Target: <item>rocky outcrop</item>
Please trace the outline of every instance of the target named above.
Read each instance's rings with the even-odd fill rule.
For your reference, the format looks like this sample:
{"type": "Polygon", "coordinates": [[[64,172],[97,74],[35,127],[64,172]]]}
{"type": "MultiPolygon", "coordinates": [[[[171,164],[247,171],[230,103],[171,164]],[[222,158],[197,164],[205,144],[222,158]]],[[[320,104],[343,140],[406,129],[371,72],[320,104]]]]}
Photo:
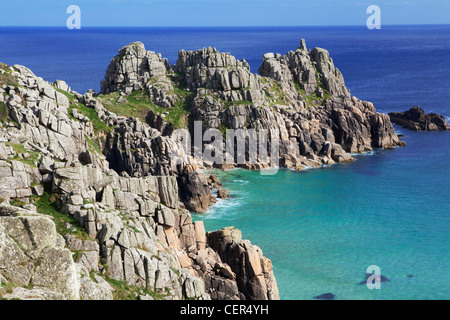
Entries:
{"type": "MultiPolygon", "coordinates": [[[[109,64],[100,96],[91,90],[82,95],[71,90],[65,82],[47,83],[25,67],[0,65],[0,204],[0,248],[0,280],[7,285],[0,293],[4,298],[73,299],[95,300],[128,297],[144,299],[280,299],[271,261],[263,256],[261,249],[242,238],[240,231],[231,227],[206,234],[202,221],[193,222],[189,210],[203,212],[216,200],[211,190],[217,190],[218,196],[224,198],[228,196],[216,177],[205,174],[203,170],[211,167],[230,168],[237,165],[250,169],[263,169],[272,165],[260,157],[251,161],[246,156],[242,163],[214,163],[203,157],[194,157],[173,132],[182,123],[193,132],[193,121],[201,121],[202,130],[215,129],[223,133],[228,129],[237,129],[245,135],[252,131],[266,130],[269,147],[279,141],[280,148],[277,156],[281,167],[300,169],[353,160],[351,153],[404,145],[397,136],[387,115],[377,113],[372,104],[350,96],[342,76],[326,50],[318,48],[308,51],[303,40],[299,48],[284,55],[268,53],[264,56],[259,75],[251,73],[247,62],[212,48],[190,51],[180,51],[178,61],[172,66],[158,54],[146,50],[142,43],[136,42],[122,48],[109,64]],[[128,117],[126,107],[137,108],[144,103],[140,117],[128,117]],[[125,110],[124,114],[118,114],[107,108],[106,102],[116,101],[116,110],[125,110]]],[[[204,141],[200,152],[210,147],[211,142],[204,141]]],[[[249,155],[250,142],[246,142],[244,155],[249,155]]]]}
{"type": "MultiPolygon", "coordinates": [[[[183,60],[190,61],[189,68],[185,69],[189,77],[200,73],[200,79],[192,88],[197,88],[197,95],[193,102],[191,115],[194,120],[202,121],[204,130],[211,128],[219,129],[228,128],[241,130],[247,135],[250,129],[268,129],[272,131],[269,141],[276,137],[280,142],[280,150],[279,157],[281,166],[300,170],[305,167],[317,167],[324,164],[352,161],[351,153],[358,153],[372,150],[376,148],[387,148],[405,145],[397,136],[387,115],[377,113],[372,104],[350,96],[341,73],[334,65],[326,50],[318,48],[308,51],[303,40],[300,47],[294,52],[292,51],[283,56],[271,53],[265,54],[259,71],[262,77],[254,75],[242,77],[237,83],[243,82],[247,87],[227,87],[224,82],[214,85],[201,79],[223,79],[211,74],[217,74],[217,68],[229,59],[227,54],[220,54],[212,50],[205,50],[180,54],[183,60]],[[191,70],[204,70],[198,72],[191,70]]],[[[253,165],[248,162],[240,166],[252,169],[264,167],[262,162],[253,165]]],[[[231,65],[238,70],[247,70],[244,62],[231,65]]]]}
{"type": "Polygon", "coordinates": [[[408,129],[416,131],[436,131],[440,130],[443,131],[450,130],[449,125],[444,117],[436,113],[432,113],[426,114],[424,110],[419,107],[421,106],[416,106],[404,112],[393,112],[388,114],[392,122],[408,129]]]}
{"type": "MultiPolygon", "coordinates": [[[[343,77],[326,50],[317,47],[309,52],[303,39],[298,48],[284,55],[269,53],[264,55],[262,64],[259,70],[260,75],[252,74],[246,60],[240,61],[228,53],[222,53],[214,48],[205,48],[195,51],[180,51],[176,64],[172,66],[165,65],[164,75],[146,77],[132,76],[144,82],[144,87],[151,85],[162,76],[176,87],[190,93],[190,121],[201,121],[203,132],[209,129],[217,129],[224,133],[226,129],[241,130],[243,136],[249,136],[249,130],[269,130],[268,145],[276,139],[281,143],[278,156],[280,166],[300,170],[306,167],[318,167],[325,164],[353,161],[351,153],[358,153],[380,148],[389,148],[405,145],[396,134],[388,116],[377,112],[371,103],[363,101],[351,96],[343,77]]],[[[147,160],[155,156],[137,143],[131,143],[130,150],[137,146],[138,153],[123,152],[117,147],[110,147],[112,156],[121,158],[119,162],[131,176],[135,173],[172,174],[179,177],[180,187],[192,179],[178,176],[186,169],[160,164],[170,163],[170,159],[160,160],[154,170],[150,169],[147,160]]],[[[150,51],[146,53],[142,44],[132,44],[121,50],[108,69],[106,78],[121,79],[124,72],[115,67],[120,59],[135,61],[137,56],[153,55],[150,51]],[[138,46],[140,54],[135,53],[138,46]]],[[[271,166],[260,158],[251,162],[247,156],[243,164],[236,160],[232,163],[189,162],[200,168],[213,165],[221,168],[239,166],[250,169],[261,169],[271,166]]],[[[151,74],[146,63],[136,63],[131,63],[139,67],[134,74],[151,74]]],[[[164,121],[153,114],[151,123],[164,128],[164,121]]],[[[210,198],[209,193],[202,193],[194,202],[201,203],[210,198]]],[[[204,208],[191,202],[187,206],[199,209],[204,208]]],[[[188,185],[187,188],[187,198],[191,197],[188,185]]],[[[245,153],[249,154],[249,147],[247,143],[245,153]]],[[[169,146],[158,150],[172,150],[169,146]]],[[[152,101],[157,102],[148,91],[152,101]]],[[[209,147],[206,141],[202,148],[209,147]]],[[[163,135],[170,136],[171,130],[163,135]]],[[[203,192],[198,187],[195,192],[203,192]]],[[[116,136],[114,143],[120,140],[116,136]]]]}
{"type": "Polygon", "coordinates": [[[207,233],[208,244],[216,251],[224,262],[228,264],[235,275],[239,291],[243,293],[247,300],[279,300],[279,294],[277,284],[274,276],[272,263],[268,258],[264,257],[260,248],[251,244],[249,240],[242,240],[242,236],[241,232],[233,227],[229,227],[218,231],[207,233]]]}
{"type": "Polygon", "coordinates": [[[36,77],[27,68],[17,66],[6,69],[15,84],[2,85],[2,97],[8,112],[1,124],[0,137],[0,271],[0,296],[5,299],[57,299],[110,300],[125,296],[142,299],[246,299],[237,284],[234,272],[208,244],[203,222],[195,222],[180,200],[183,192],[189,195],[194,209],[205,210],[208,205],[205,194],[211,197],[210,182],[196,171],[191,158],[186,155],[180,163],[170,162],[171,151],[178,150],[183,156],[181,147],[175,141],[136,119],[121,117],[105,109],[91,91],[83,95],[73,92],[61,80],[52,85],[36,77]],[[149,157],[142,161],[126,162],[120,174],[108,165],[117,166],[122,159],[133,159],[143,148],[149,157]],[[129,156],[121,158],[121,152],[114,159],[108,151],[105,158],[100,149],[122,151],[129,156]],[[117,134],[117,146],[109,144],[117,134]],[[31,100],[21,98],[33,96],[31,100]],[[183,182],[183,189],[177,185],[183,182]]]}
{"type": "Polygon", "coordinates": [[[148,91],[153,101],[158,105],[164,107],[171,107],[177,101],[177,96],[172,93],[174,89],[172,83],[167,77],[167,70],[169,66],[167,59],[163,59],[161,55],[150,51],[146,51],[144,45],[140,42],[135,42],[120,49],[118,55],[112,59],[105,75],[105,80],[101,82],[101,92],[105,94],[112,92],[119,91],[126,95],[130,94],[133,91],[143,90],[144,89],[148,91]]]}

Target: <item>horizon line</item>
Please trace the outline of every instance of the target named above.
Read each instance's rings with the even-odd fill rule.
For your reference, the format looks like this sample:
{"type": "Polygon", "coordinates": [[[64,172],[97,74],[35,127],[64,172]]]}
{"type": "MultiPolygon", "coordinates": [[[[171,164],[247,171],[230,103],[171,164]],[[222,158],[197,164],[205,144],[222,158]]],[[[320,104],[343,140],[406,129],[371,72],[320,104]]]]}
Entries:
{"type": "MultiPolygon", "coordinates": [[[[366,27],[366,24],[355,24],[347,25],[343,24],[341,25],[244,25],[240,26],[236,25],[210,26],[127,26],[116,26],[90,25],[82,26],[81,29],[86,28],[276,28],[299,27],[366,27]]],[[[19,28],[62,28],[67,29],[67,26],[53,25],[46,26],[36,25],[0,25],[0,28],[14,27],[19,28]]],[[[417,23],[413,24],[382,24],[381,27],[385,26],[389,27],[394,26],[449,26],[450,23],[417,23]]]]}

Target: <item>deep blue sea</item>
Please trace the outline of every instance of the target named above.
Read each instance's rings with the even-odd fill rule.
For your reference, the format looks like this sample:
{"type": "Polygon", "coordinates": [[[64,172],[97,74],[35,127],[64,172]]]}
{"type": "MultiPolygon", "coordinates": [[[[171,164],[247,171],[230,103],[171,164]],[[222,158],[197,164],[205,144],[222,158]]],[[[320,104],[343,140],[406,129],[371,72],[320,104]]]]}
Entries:
{"type": "MultiPolygon", "coordinates": [[[[238,170],[216,172],[232,195],[232,199],[219,201],[207,214],[195,214],[195,219],[204,219],[207,231],[233,225],[243,231],[243,236],[262,248],[264,254],[272,260],[282,299],[311,299],[315,296],[330,292],[338,299],[450,299],[450,132],[419,133],[400,128],[395,128],[406,137],[407,147],[388,151],[377,151],[357,157],[357,162],[302,172],[281,170],[276,176],[262,176],[257,172],[238,170]],[[369,265],[377,265],[390,282],[382,283],[381,290],[371,290],[360,284],[369,265]]],[[[0,28],[0,62],[26,65],[37,75],[49,81],[63,79],[75,90],[82,93],[89,89],[98,90],[110,60],[122,46],[135,41],[142,41],[148,50],[159,52],[172,63],[176,62],[178,50],[194,50],[208,45],[247,60],[256,73],[265,52],[285,53],[296,48],[303,37],[309,48],[320,47],[328,49],[337,67],[342,71],[348,87],[357,98],[372,101],[379,112],[402,111],[419,104],[426,112],[436,112],[450,117],[450,26],[383,26],[382,30],[369,30],[363,27],[155,28],[87,28],[72,31],[55,28],[0,28]]]]}

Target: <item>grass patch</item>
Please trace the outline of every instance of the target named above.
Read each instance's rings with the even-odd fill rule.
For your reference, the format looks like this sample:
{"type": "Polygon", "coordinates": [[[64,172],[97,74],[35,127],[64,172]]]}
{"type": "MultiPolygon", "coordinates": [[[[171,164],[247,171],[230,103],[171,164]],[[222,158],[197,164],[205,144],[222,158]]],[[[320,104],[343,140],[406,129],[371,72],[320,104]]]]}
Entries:
{"type": "Polygon", "coordinates": [[[54,88],[59,92],[65,95],[69,100],[69,110],[68,108],[69,116],[73,119],[78,120],[73,117],[73,110],[76,109],[90,120],[94,128],[94,132],[97,133],[101,132],[110,133],[113,129],[113,127],[110,127],[98,117],[97,113],[94,108],[90,108],[78,102],[77,98],[72,94],[58,88],[54,88]]]}
{"type": "Polygon", "coordinates": [[[3,72],[3,75],[1,71],[0,72],[0,86],[4,85],[5,84],[9,86],[19,87],[19,85],[16,78],[12,75],[12,71],[10,70],[8,65],[1,63],[0,64],[0,70],[4,71],[3,72]]]}
{"type": "Polygon", "coordinates": [[[8,118],[9,114],[9,111],[5,103],[4,102],[0,102],[0,122],[6,122],[8,118]]]}
{"type": "Polygon", "coordinates": [[[294,85],[297,92],[301,94],[304,99],[307,108],[314,106],[321,105],[323,104],[324,100],[331,99],[332,99],[332,95],[329,92],[322,88],[323,84],[319,85],[323,90],[324,96],[323,98],[319,97],[316,93],[310,94],[309,94],[304,90],[301,87],[297,82],[294,82],[294,85]]]}
{"type": "Polygon", "coordinates": [[[245,100],[241,100],[239,101],[225,101],[224,104],[225,108],[229,108],[233,106],[246,105],[251,105],[252,103],[251,101],[245,100]]]}
{"type": "Polygon", "coordinates": [[[5,145],[12,147],[16,155],[15,157],[7,159],[10,160],[19,161],[23,163],[32,167],[37,167],[36,163],[38,163],[40,159],[41,155],[40,153],[28,150],[24,146],[20,144],[16,144],[9,142],[4,142],[5,145]],[[21,158],[20,159],[19,154],[28,154],[28,158],[21,158]]]}
{"type": "Polygon", "coordinates": [[[119,92],[113,92],[105,95],[99,96],[99,99],[102,103],[106,109],[120,116],[124,116],[137,118],[144,122],[146,121],[146,117],[149,111],[154,111],[160,113],[164,113],[165,109],[157,106],[152,103],[148,95],[145,91],[141,90],[139,91],[133,91],[129,96],[125,97],[128,103],[118,103],[117,101],[120,96],[119,92]]]}
{"type": "Polygon", "coordinates": [[[137,300],[139,295],[143,295],[144,296],[148,294],[156,300],[162,300],[168,294],[161,294],[147,288],[142,288],[135,286],[130,285],[125,281],[120,281],[107,277],[104,279],[115,289],[113,293],[114,300],[137,300]]]}
{"type": "Polygon", "coordinates": [[[60,235],[64,236],[68,234],[72,234],[83,240],[94,240],[89,237],[85,231],[79,224],[71,215],[62,213],[59,210],[55,196],[48,193],[46,190],[41,197],[35,197],[35,204],[37,208],[37,212],[46,215],[53,217],[53,220],[56,226],[56,230],[60,235]],[[77,230],[73,231],[66,226],[66,222],[73,226],[77,230]]]}
{"type": "Polygon", "coordinates": [[[271,100],[271,101],[270,105],[273,106],[277,104],[284,105],[289,104],[289,103],[286,99],[285,95],[281,86],[278,81],[274,80],[271,80],[271,86],[269,90],[265,92],[266,97],[271,100]]]}
{"type": "Polygon", "coordinates": [[[164,108],[154,104],[149,97],[148,93],[144,90],[134,91],[129,95],[125,97],[128,103],[118,103],[117,101],[120,96],[119,92],[115,92],[99,97],[102,103],[106,109],[119,115],[124,116],[137,118],[146,123],[147,114],[151,111],[158,115],[162,115],[167,112],[164,118],[167,122],[172,124],[175,128],[175,129],[187,127],[187,118],[191,110],[191,104],[195,94],[185,91],[182,85],[179,85],[174,88],[174,92],[179,98],[172,108],[164,108]]]}
{"type": "Polygon", "coordinates": [[[15,199],[10,200],[10,205],[17,207],[23,208],[26,204],[27,203],[19,199],[15,198],[15,199]]]}
{"type": "Polygon", "coordinates": [[[96,141],[95,138],[91,138],[87,135],[85,135],[85,138],[87,142],[91,148],[90,152],[91,151],[94,151],[101,155],[102,153],[101,149],[99,145],[96,141]]]}

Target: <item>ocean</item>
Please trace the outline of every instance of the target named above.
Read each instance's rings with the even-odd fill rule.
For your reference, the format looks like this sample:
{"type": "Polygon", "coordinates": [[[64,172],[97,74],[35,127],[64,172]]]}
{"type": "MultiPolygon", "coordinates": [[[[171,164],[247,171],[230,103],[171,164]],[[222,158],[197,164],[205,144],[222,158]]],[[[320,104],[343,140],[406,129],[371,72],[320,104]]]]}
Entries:
{"type": "MultiPolygon", "coordinates": [[[[233,226],[241,230],[244,238],[261,247],[265,255],[272,260],[281,298],[286,300],[309,299],[324,293],[333,293],[337,299],[450,299],[450,132],[414,132],[397,127],[408,147],[391,150],[380,150],[357,156],[355,162],[299,172],[280,170],[276,176],[263,176],[258,173],[239,169],[225,172],[215,171],[231,194],[231,199],[221,200],[206,213],[193,215],[195,220],[204,220],[207,231],[233,226]],[[383,282],[379,290],[370,290],[359,282],[364,281],[366,269],[372,265],[378,266],[390,282],[383,282]]],[[[365,27],[293,27],[201,28],[84,28],[78,31],[59,28],[0,28],[0,63],[25,65],[47,81],[65,80],[73,90],[83,93],[89,89],[98,90],[110,60],[122,46],[135,41],[142,41],[148,50],[162,53],[172,64],[176,62],[178,50],[195,50],[209,45],[250,63],[252,72],[257,72],[265,52],[285,53],[296,48],[303,37],[309,49],[316,46],[328,49],[335,64],[341,71],[352,94],[361,99],[373,102],[379,112],[403,111],[418,104],[427,112],[436,112],[450,118],[450,26],[382,26],[382,30],[369,30],[365,27]]]]}

